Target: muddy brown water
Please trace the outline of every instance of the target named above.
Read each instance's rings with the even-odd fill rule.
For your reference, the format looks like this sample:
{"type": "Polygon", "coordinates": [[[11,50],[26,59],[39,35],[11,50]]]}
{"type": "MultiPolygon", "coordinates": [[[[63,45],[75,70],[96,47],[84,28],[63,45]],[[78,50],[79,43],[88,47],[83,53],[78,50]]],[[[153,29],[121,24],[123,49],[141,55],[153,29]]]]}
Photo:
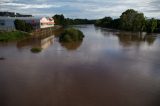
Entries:
{"type": "Polygon", "coordinates": [[[84,41],[73,44],[60,44],[57,38],[50,36],[49,38],[39,39],[29,39],[13,43],[0,43],[0,57],[6,58],[1,60],[0,61],[0,106],[160,106],[160,37],[156,33],[148,36],[123,32],[95,27],[92,25],[81,25],[75,27],[81,30],[85,35],[84,41]],[[42,52],[36,54],[29,51],[33,47],[39,47],[43,48],[42,52]]]}

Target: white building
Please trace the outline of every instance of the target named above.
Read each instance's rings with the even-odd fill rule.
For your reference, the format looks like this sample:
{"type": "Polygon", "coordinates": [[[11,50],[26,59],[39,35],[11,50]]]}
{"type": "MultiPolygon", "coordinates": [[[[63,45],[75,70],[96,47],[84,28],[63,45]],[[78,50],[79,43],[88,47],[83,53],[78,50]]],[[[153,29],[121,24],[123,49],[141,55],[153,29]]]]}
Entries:
{"type": "Polygon", "coordinates": [[[15,30],[15,27],[14,22],[16,19],[23,20],[27,23],[30,23],[35,29],[44,28],[53,27],[54,25],[54,19],[52,18],[47,18],[45,17],[41,18],[29,17],[0,17],[0,30],[10,31],[15,30]]]}
{"type": "Polygon", "coordinates": [[[40,28],[44,28],[53,27],[55,23],[54,24],[54,19],[52,18],[46,17],[44,17],[40,19],[40,28]]]}

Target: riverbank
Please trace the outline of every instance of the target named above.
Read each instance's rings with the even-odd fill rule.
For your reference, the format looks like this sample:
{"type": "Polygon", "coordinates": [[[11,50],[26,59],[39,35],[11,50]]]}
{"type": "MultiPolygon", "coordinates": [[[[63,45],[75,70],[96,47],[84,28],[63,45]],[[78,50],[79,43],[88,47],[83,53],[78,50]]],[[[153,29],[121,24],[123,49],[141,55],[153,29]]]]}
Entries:
{"type": "Polygon", "coordinates": [[[29,36],[30,36],[30,34],[25,32],[19,31],[14,31],[10,32],[0,32],[0,41],[15,41],[23,39],[29,36]]]}
{"type": "Polygon", "coordinates": [[[62,28],[62,26],[56,26],[54,27],[41,29],[37,29],[31,32],[31,33],[20,31],[16,30],[18,31],[4,32],[0,32],[0,39],[1,43],[3,41],[14,41],[21,40],[25,38],[30,36],[33,37],[37,38],[46,36],[51,35],[52,35],[54,31],[62,28]]]}

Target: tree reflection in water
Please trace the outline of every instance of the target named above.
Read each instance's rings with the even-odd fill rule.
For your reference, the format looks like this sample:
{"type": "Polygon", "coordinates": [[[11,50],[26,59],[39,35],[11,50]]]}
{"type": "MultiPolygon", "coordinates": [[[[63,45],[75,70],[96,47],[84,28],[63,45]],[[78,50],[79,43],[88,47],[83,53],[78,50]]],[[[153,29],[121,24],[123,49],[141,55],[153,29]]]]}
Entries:
{"type": "Polygon", "coordinates": [[[126,46],[130,46],[134,43],[141,44],[141,43],[145,43],[145,41],[148,45],[152,45],[156,39],[156,37],[154,36],[143,33],[139,33],[127,32],[119,32],[119,34],[117,34],[117,36],[121,45],[126,46]]]}
{"type": "Polygon", "coordinates": [[[79,41],[81,42],[75,42],[65,43],[61,43],[60,41],[61,46],[65,48],[70,51],[77,50],[81,45],[83,41],[79,41]]]}
{"type": "Polygon", "coordinates": [[[132,32],[120,31],[118,30],[105,28],[95,27],[96,32],[98,33],[99,32],[103,34],[101,35],[108,36],[115,36],[113,35],[117,36],[119,41],[122,46],[132,46],[134,44],[138,44],[138,45],[142,43],[146,43],[145,42],[149,45],[151,45],[155,42],[156,38],[156,35],[155,34],[151,35],[153,34],[148,34],[144,32],[140,33],[141,32],[132,32]]]}

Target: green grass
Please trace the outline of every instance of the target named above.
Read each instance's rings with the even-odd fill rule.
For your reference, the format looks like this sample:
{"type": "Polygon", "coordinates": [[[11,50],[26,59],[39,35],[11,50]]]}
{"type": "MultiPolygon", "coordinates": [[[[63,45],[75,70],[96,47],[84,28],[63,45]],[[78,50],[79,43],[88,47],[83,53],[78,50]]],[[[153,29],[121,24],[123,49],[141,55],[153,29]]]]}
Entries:
{"type": "Polygon", "coordinates": [[[0,32],[0,41],[15,41],[23,39],[27,37],[28,35],[29,37],[29,34],[18,31],[14,31],[10,32],[0,32]]]}
{"type": "Polygon", "coordinates": [[[31,49],[31,52],[36,53],[38,53],[42,51],[42,48],[39,48],[35,47],[31,49]]]}
{"type": "Polygon", "coordinates": [[[67,28],[69,29],[65,29],[65,31],[60,35],[59,40],[61,42],[73,42],[82,41],[84,37],[84,35],[80,30],[72,28],[67,28]]]}

